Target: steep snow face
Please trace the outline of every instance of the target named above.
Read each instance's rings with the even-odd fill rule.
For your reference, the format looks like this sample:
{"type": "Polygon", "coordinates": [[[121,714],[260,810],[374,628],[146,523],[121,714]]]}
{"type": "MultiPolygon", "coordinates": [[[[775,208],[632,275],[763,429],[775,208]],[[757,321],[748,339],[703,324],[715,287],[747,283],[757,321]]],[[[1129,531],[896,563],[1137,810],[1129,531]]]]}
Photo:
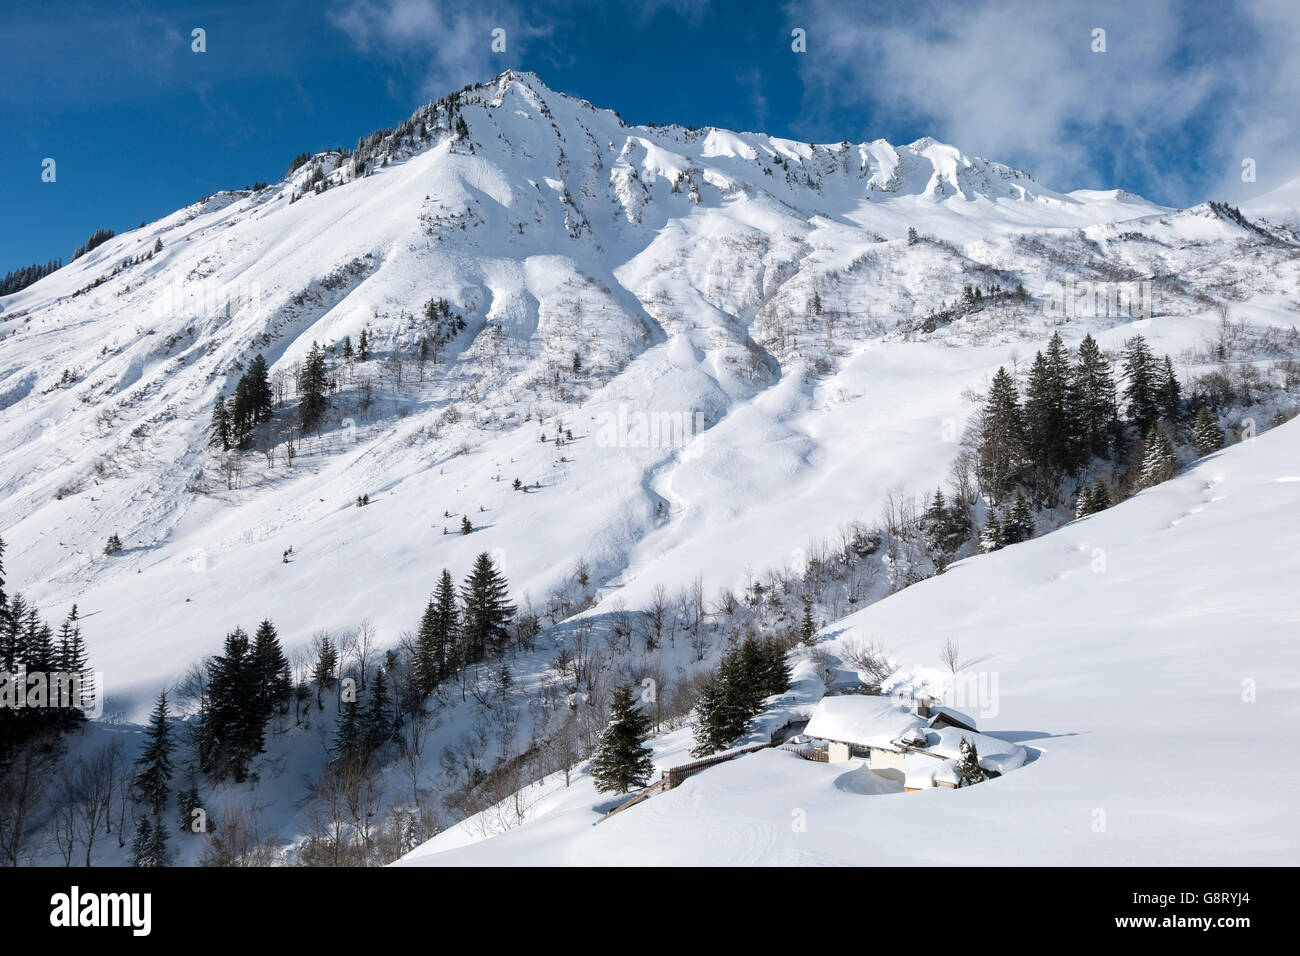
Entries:
{"type": "Polygon", "coordinates": [[[1300,175],[1288,182],[1258,197],[1241,204],[1241,211],[1254,218],[1265,218],[1280,225],[1286,226],[1293,230],[1300,230],[1300,175]]]}
{"type": "MultiPolygon", "coordinates": [[[[1292,799],[1300,778],[1294,731],[1300,720],[1300,656],[1294,638],[1298,616],[1293,584],[1300,571],[1300,424],[1292,423],[1210,457],[1182,475],[1107,510],[1032,541],[965,562],[823,629],[821,648],[840,655],[849,641],[879,640],[894,652],[907,685],[944,691],[955,705],[978,715],[981,732],[1027,747],[1033,760],[1002,777],[966,789],[863,794],[851,765],[814,764],[785,751],[762,751],[710,769],[673,790],[592,827],[607,799],[595,793],[585,772],[568,790],[548,779],[529,823],[485,841],[458,825],[404,858],[408,865],[654,864],[1086,864],[1091,865],[1284,864],[1300,849],[1292,799]],[[963,665],[956,681],[943,677],[938,648],[949,637],[959,642],[963,665]]],[[[677,738],[654,740],[659,766],[681,762],[677,738]]]]}
{"type": "Polygon", "coordinates": [[[387,643],[412,626],[441,566],[461,576],[480,550],[496,554],[517,594],[540,600],[580,556],[608,599],[637,607],[656,582],[672,586],[702,574],[709,593],[757,568],[800,560],[792,551],[850,518],[874,515],[891,487],[932,488],[943,476],[969,409],[962,392],[1053,327],[1075,340],[1092,327],[1114,346],[1135,319],[1166,350],[1194,344],[1214,328],[1206,295],[1231,295],[1247,323],[1287,324],[1297,265],[1289,249],[1233,221],[1176,215],[1130,195],[1053,193],[1023,174],[934,142],[807,145],[752,133],[626,126],[612,113],[552,92],[531,74],[509,73],[425,108],[365,157],[321,154],[267,190],[219,194],[109,241],[0,305],[0,522],[7,544],[7,581],[55,617],[77,600],[114,710],[141,717],[154,690],[216,647],[225,631],[272,616],[290,646],[369,616],[387,643]],[[234,461],[207,449],[209,413],[258,352],[269,362],[278,396],[275,436],[234,461]],[[1153,282],[1156,316],[1054,316],[1032,297],[1068,280],[1153,282]],[[340,386],[321,432],[295,437],[295,369],[314,341],[328,347],[340,386]],[[960,297],[963,284],[1025,286],[1030,299],[963,318],[931,335],[915,333],[915,319],[960,297]],[[444,298],[467,325],[420,363],[419,343],[437,330],[424,305],[444,298]],[[370,359],[342,363],[341,342],[368,332],[370,359]],[[101,549],[114,531],[126,548],[111,559],[101,549]],[[480,530],[459,536],[462,515],[480,530]]]}

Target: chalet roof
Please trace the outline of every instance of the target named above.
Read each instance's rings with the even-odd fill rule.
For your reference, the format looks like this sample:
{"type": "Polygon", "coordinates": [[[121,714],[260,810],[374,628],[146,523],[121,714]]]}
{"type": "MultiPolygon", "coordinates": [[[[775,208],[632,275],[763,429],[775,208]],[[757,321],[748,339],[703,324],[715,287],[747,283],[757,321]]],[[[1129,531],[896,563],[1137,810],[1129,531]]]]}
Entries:
{"type": "Polygon", "coordinates": [[[929,722],[932,727],[937,723],[960,726],[972,731],[977,731],[978,727],[975,718],[966,713],[946,705],[931,705],[929,722]]]}
{"type": "Polygon", "coordinates": [[[861,746],[892,748],[895,740],[901,737],[912,739],[923,737],[927,721],[917,715],[907,701],[887,696],[845,695],[824,697],[818,704],[804,732],[805,736],[861,746]]]}

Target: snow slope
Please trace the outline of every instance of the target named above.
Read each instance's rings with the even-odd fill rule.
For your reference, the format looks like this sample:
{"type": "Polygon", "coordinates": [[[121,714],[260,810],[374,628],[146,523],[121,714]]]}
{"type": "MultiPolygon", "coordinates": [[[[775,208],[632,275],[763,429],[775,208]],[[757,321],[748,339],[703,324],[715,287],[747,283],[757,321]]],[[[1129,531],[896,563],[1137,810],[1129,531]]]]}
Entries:
{"type": "MultiPolygon", "coordinates": [[[[1035,758],[1022,768],[970,789],[860,794],[860,767],[809,763],[786,751],[760,751],[698,774],[677,788],[592,827],[607,802],[584,776],[567,790],[550,779],[529,823],[487,840],[474,839],[463,826],[436,837],[401,861],[406,865],[606,864],[611,865],[968,864],[1287,865],[1300,847],[1294,804],[1299,783],[1300,653],[1294,640],[1300,616],[1293,583],[1300,572],[1300,425],[1294,422],[1206,459],[1177,477],[1113,508],[1031,541],[967,561],[823,629],[823,647],[834,652],[856,637],[884,641],[913,681],[938,683],[938,645],[950,636],[960,642],[966,675],[979,675],[998,693],[981,697],[981,731],[1027,746],[1035,758]]],[[[660,766],[674,764],[672,741],[656,742],[660,766]]],[[[805,679],[793,696],[809,694],[805,679]]]]}

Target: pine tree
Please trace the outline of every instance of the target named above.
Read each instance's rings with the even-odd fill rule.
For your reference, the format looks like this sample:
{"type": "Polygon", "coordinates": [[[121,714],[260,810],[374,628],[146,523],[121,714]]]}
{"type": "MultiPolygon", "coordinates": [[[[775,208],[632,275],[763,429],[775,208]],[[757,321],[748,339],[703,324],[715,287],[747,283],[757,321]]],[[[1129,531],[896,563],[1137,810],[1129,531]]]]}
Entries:
{"type": "Polygon", "coordinates": [[[1080,489],[1076,500],[1075,515],[1076,519],[1085,517],[1092,514],[1097,510],[1094,501],[1092,485],[1088,483],[1084,483],[1080,489]]]}
{"type": "Polygon", "coordinates": [[[132,842],[132,865],[138,867],[147,867],[159,865],[155,862],[153,855],[154,842],[153,828],[148,817],[142,817],[138,823],[136,833],[132,842]]]}
{"type": "Polygon", "coordinates": [[[1140,477],[1138,483],[1140,489],[1149,488],[1172,477],[1177,465],[1177,459],[1173,446],[1169,439],[1159,427],[1152,425],[1148,431],[1146,437],[1140,477]]]}
{"type": "Polygon", "coordinates": [[[474,530],[471,522],[467,515],[463,517],[461,525],[461,535],[469,535],[474,530]]]}
{"type": "Polygon", "coordinates": [[[336,730],[333,743],[333,751],[335,759],[349,761],[358,756],[363,739],[361,724],[357,711],[357,702],[353,700],[345,700],[340,704],[336,724],[336,730]]]}
{"type": "Polygon", "coordinates": [[[815,639],[816,627],[812,612],[812,605],[810,600],[805,597],[804,604],[803,615],[801,623],[800,633],[801,643],[810,647],[815,643],[815,639]]]}
{"type": "Polygon", "coordinates": [[[260,424],[271,419],[273,412],[273,393],[268,376],[268,368],[263,355],[258,353],[251,361],[245,376],[248,382],[247,389],[252,420],[254,424],[260,424]]]}
{"type": "Polygon", "coordinates": [[[988,780],[987,774],[980,765],[976,744],[967,741],[963,736],[959,746],[961,756],[956,768],[961,776],[963,785],[971,785],[988,780]]]}
{"type": "Polygon", "coordinates": [[[263,619],[254,635],[252,654],[257,697],[264,712],[268,717],[278,707],[283,707],[287,705],[291,689],[291,681],[288,662],[280,645],[275,627],[269,619],[263,619]]]}
{"type": "Polygon", "coordinates": [[[1040,494],[1048,494],[1058,486],[1063,475],[1073,472],[1077,463],[1077,426],[1074,420],[1069,360],[1060,335],[1055,333],[1049,343],[1047,355],[1038,352],[1032,365],[1027,385],[1024,406],[1025,440],[1027,456],[1034,465],[1040,494]]]}
{"type": "Polygon", "coordinates": [[[1198,412],[1192,432],[1192,443],[1199,456],[1205,456],[1222,448],[1224,444],[1224,434],[1213,414],[1207,406],[1202,405],[1198,412]]]}
{"type": "Polygon", "coordinates": [[[1072,391],[1081,457],[1085,458],[1110,456],[1116,435],[1117,417],[1114,382],[1109,363],[1092,336],[1088,334],[1081,343],[1078,352],[1078,361],[1073,370],[1072,391]]]}
{"type": "Polygon", "coordinates": [[[1142,335],[1136,335],[1126,343],[1124,366],[1125,385],[1124,394],[1127,404],[1127,418],[1142,432],[1146,432],[1160,415],[1160,377],[1156,362],[1142,335]]]}
{"type": "Polygon", "coordinates": [[[335,680],[335,672],[338,662],[338,655],[330,637],[326,634],[321,640],[318,657],[313,668],[313,680],[317,689],[317,699],[318,707],[323,707],[322,696],[323,689],[333,687],[335,680]]]}
{"type": "Polygon", "coordinates": [[[649,736],[650,720],[637,706],[630,685],[622,685],[614,691],[610,709],[610,723],[600,735],[596,751],[591,760],[591,772],[597,790],[601,792],[618,791],[626,794],[633,787],[645,787],[654,768],[651,758],[652,751],[643,745],[649,736]]]}
{"type": "Polygon", "coordinates": [[[219,396],[213,410],[211,425],[211,434],[209,440],[209,446],[224,452],[229,451],[231,447],[231,427],[229,409],[225,398],[219,396]]]}
{"type": "Polygon", "coordinates": [[[359,336],[357,356],[359,360],[364,361],[368,359],[370,354],[370,344],[367,330],[363,328],[359,336]]]}
{"type": "Polygon", "coordinates": [[[1004,368],[999,368],[992,382],[989,395],[980,419],[980,436],[976,464],[976,474],[981,486],[996,503],[1010,493],[1021,479],[1025,461],[1024,419],[1014,378],[1004,368]]]}
{"type": "Polygon", "coordinates": [[[393,733],[393,722],[388,712],[391,701],[387,687],[387,681],[384,668],[378,667],[369,686],[367,707],[362,724],[362,735],[369,749],[376,750],[391,740],[393,733]]]}
{"type": "Polygon", "coordinates": [[[427,697],[439,683],[451,674],[455,664],[453,651],[459,620],[454,584],[450,572],[444,569],[435,592],[430,598],[418,631],[415,662],[417,685],[421,697],[427,697]]]}
{"type": "Polygon", "coordinates": [[[350,335],[345,335],[342,345],[342,358],[346,361],[351,361],[354,357],[354,352],[351,340],[350,335]]]}
{"type": "Polygon", "coordinates": [[[1160,412],[1171,425],[1176,425],[1182,417],[1182,402],[1181,387],[1170,357],[1166,354],[1160,373],[1160,382],[1158,393],[1160,412]]]}
{"type": "Polygon", "coordinates": [[[1003,536],[1005,544],[1014,544],[1029,540],[1034,536],[1036,529],[1036,524],[1028,502],[1023,493],[1017,493],[1016,501],[1003,523],[1003,536]]]}
{"type": "Polygon", "coordinates": [[[980,548],[983,553],[990,553],[1004,547],[1006,543],[1002,520],[991,508],[986,523],[980,537],[980,548]]]}
{"type": "Polygon", "coordinates": [[[152,814],[156,825],[161,828],[160,820],[166,808],[169,794],[169,783],[173,772],[171,758],[173,745],[168,718],[166,691],[162,690],[159,694],[146,734],[147,743],[135,763],[134,791],[138,799],[148,807],[152,814]]]}
{"type": "Polygon", "coordinates": [[[1112,501],[1106,481],[1099,475],[1094,479],[1092,493],[1092,502],[1095,513],[1111,507],[1112,501]]]}
{"type": "Polygon", "coordinates": [[[327,406],[327,394],[329,383],[329,373],[324,353],[317,343],[313,342],[298,377],[298,387],[300,395],[299,420],[301,428],[305,432],[318,430],[327,406]]]}
{"type": "Polygon", "coordinates": [[[205,744],[202,768],[219,780],[231,775],[237,783],[245,781],[252,758],[263,751],[267,713],[261,704],[256,663],[246,633],[239,628],[227,635],[222,653],[209,662],[210,709],[205,718],[202,736],[205,744]]]}
{"type": "Polygon", "coordinates": [[[497,653],[504,649],[508,636],[507,626],[515,613],[516,607],[508,603],[508,584],[496,569],[489,553],[483,552],[479,556],[461,588],[461,595],[464,608],[464,630],[470,661],[482,660],[489,652],[497,653]]]}
{"type": "Polygon", "coordinates": [[[119,554],[123,549],[122,543],[118,535],[114,532],[108,537],[104,550],[105,556],[113,556],[119,554]]]}

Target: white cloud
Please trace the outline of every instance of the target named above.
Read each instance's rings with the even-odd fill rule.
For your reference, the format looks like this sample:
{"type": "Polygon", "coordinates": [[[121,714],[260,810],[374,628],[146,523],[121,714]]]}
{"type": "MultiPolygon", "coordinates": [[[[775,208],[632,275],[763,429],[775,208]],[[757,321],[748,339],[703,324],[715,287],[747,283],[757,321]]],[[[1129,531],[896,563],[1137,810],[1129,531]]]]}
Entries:
{"type": "Polygon", "coordinates": [[[1173,0],[1114,0],[1063,4],[1026,0],[997,3],[973,2],[889,9],[834,0],[813,0],[788,9],[792,20],[808,27],[808,53],[800,58],[811,109],[833,97],[874,104],[878,113],[897,117],[900,112],[930,126],[927,131],[972,153],[1024,166],[1049,185],[1062,188],[1114,186],[1112,180],[1145,182],[1154,198],[1172,202],[1192,199],[1209,187],[1227,191],[1248,142],[1260,153],[1260,183],[1279,181],[1300,172],[1300,157],[1296,157],[1296,44],[1300,15],[1292,0],[1259,0],[1230,12],[1220,5],[1199,10],[1173,0]],[[1093,28],[1105,29],[1106,53],[1092,52],[1093,28]]]}
{"type": "Polygon", "coordinates": [[[328,12],[331,23],[350,37],[361,52],[390,62],[415,76],[421,96],[436,97],[474,82],[480,82],[519,62],[518,55],[527,40],[550,31],[548,26],[531,23],[512,6],[451,3],[443,0],[353,0],[328,12]],[[506,53],[495,53],[492,49],[493,29],[506,29],[506,53]]]}

